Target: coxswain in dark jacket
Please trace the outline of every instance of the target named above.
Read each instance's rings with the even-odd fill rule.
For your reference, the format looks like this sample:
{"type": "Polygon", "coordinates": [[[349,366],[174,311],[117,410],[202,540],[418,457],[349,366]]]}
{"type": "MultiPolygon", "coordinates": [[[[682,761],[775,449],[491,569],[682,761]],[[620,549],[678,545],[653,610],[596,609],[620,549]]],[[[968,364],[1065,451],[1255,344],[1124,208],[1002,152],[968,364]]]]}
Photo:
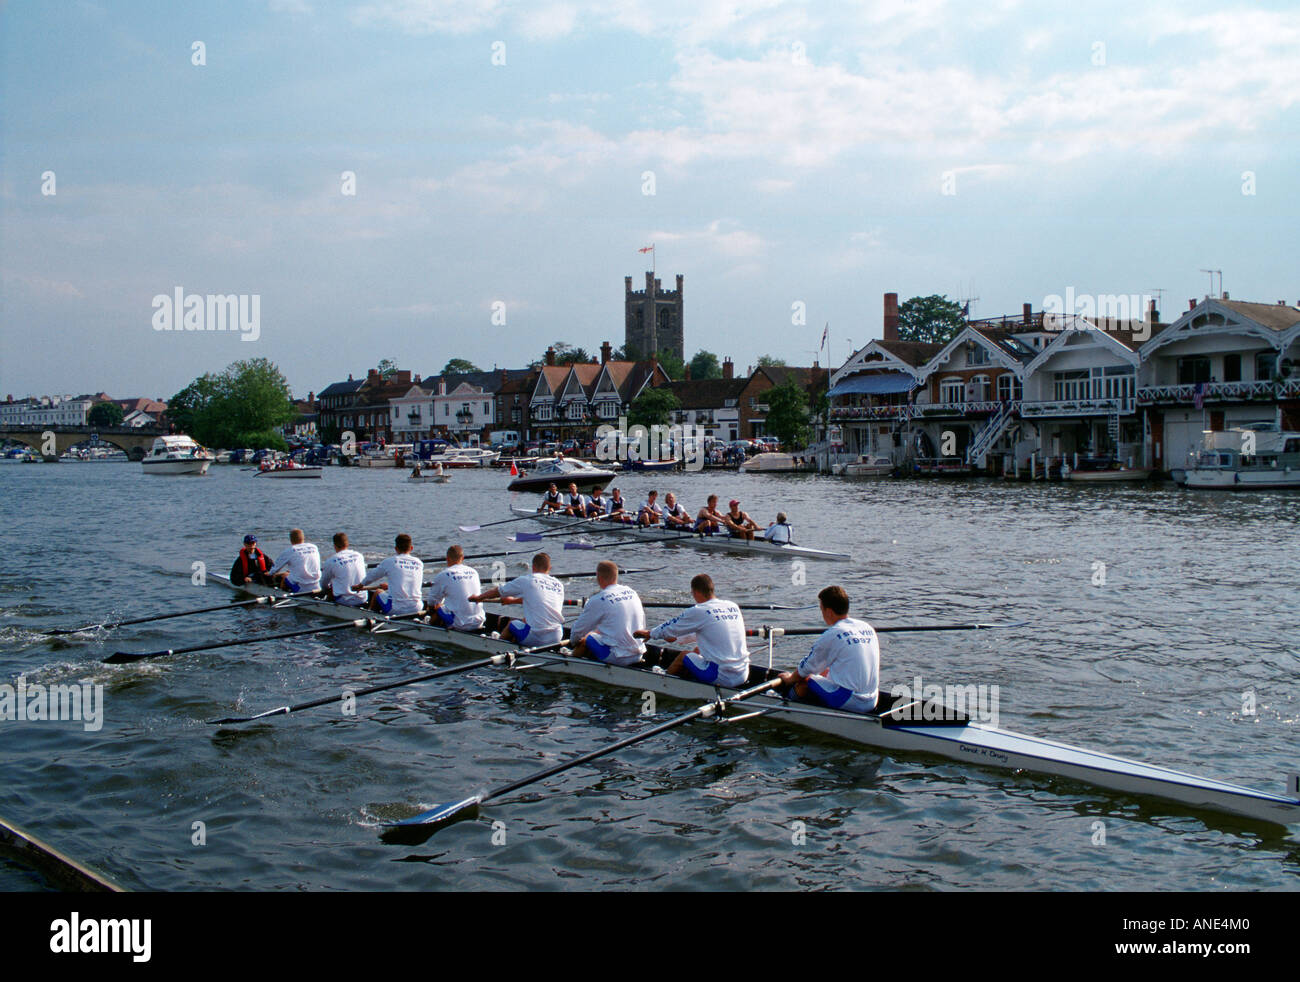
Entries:
{"type": "Polygon", "coordinates": [[[232,567],[230,577],[232,584],[241,585],[250,580],[254,583],[268,586],[273,585],[268,573],[271,564],[268,556],[257,547],[255,535],[247,535],[232,567]]]}

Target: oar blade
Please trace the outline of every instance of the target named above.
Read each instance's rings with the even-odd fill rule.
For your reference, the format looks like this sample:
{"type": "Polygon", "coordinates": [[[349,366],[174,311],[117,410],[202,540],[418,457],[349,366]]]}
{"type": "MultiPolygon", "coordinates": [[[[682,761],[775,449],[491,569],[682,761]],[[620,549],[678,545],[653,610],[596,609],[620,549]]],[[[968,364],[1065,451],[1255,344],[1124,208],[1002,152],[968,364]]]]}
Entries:
{"type": "Polygon", "coordinates": [[[392,844],[417,844],[424,841],[441,828],[453,823],[478,817],[480,799],[477,795],[453,803],[437,805],[432,809],[403,820],[385,824],[380,840],[392,844]]]}
{"type": "Polygon", "coordinates": [[[563,550],[591,550],[595,548],[595,544],[584,542],[566,542],[563,546],[563,550]]]}
{"type": "Polygon", "coordinates": [[[160,651],[148,652],[134,652],[118,651],[102,659],[103,663],[110,664],[125,664],[157,657],[164,657],[173,653],[173,649],[165,649],[160,651]]]}
{"type": "Polygon", "coordinates": [[[459,525],[458,528],[461,532],[475,532],[481,530],[483,526],[479,525],[459,525]]]}
{"type": "Polygon", "coordinates": [[[511,541],[518,542],[534,542],[543,540],[543,536],[541,533],[519,532],[513,536],[511,541]]]}

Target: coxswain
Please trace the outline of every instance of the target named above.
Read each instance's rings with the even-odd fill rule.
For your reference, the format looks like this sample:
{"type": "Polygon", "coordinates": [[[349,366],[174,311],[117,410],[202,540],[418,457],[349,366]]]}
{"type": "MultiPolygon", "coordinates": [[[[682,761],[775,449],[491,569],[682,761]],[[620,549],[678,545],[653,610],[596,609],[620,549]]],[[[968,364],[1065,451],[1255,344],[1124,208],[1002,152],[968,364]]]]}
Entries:
{"type": "Polygon", "coordinates": [[[366,568],[364,558],[361,553],[350,548],[347,533],[339,532],[333,535],[334,554],[323,565],[320,584],[328,597],[337,603],[352,607],[362,607],[366,602],[365,592],[353,589],[353,585],[364,578],[366,568]]]}
{"type": "Polygon", "coordinates": [[[280,587],[292,593],[312,593],[320,590],[321,566],[319,550],[315,544],[306,542],[304,532],[295,528],[289,534],[290,545],[276,557],[269,574],[280,587]]]}
{"type": "Polygon", "coordinates": [[[745,642],[745,628],[740,608],[735,603],[717,598],[712,578],[706,574],[697,574],[690,582],[690,589],[696,604],[677,616],[649,631],[638,632],[637,637],[670,641],[694,641],[695,650],[681,652],[665,670],[668,674],[692,678],[697,681],[736,688],[745,686],[749,671],[749,652],[745,642]]]}
{"type": "Polygon", "coordinates": [[[663,523],[666,528],[679,529],[691,529],[692,521],[687,510],[677,501],[673,492],[668,492],[665,497],[665,507],[663,513],[663,523]]]}
{"type": "Polygon", "coordinates": [[[412,540],[410,534],[402,533],[395,538],[395,554],[380,562],[365,579],[353,585],[354,590],[368,589],[374,594],[370,602],[371,609],[386,614],[400,615],[418,613],[423,609],[423,586],[424,564],[420,559],[412,554],[412,540]]]}
{"type": "Polygon", "coordinates": [[[770,525],[764,533],[764,537],[767,541],[777,544],[790,544],[792,540],[792,527],[788,524],[786,513],[778,512],[775,522],[770,525]]]}
{"type": "Polygon", "coordinates": [[[230,577],[231,583],[238,586],[250,581],[258,585],[267,586],[274,585],[268,574],[271,564],[269,558],[257,545],[257,537],[251,533],[243,537],[243,544],[231,568],[230,577]]]}
{"type": "Polygon", "coordinates": [[[793,686],[797,697],[818,702],[833,709],[862,713],[872,712],[878,700],[879,648],[876,632],[868,622],[848,617],[849,599],[841,586],[828,586],[818,594],[820,610],[827,628],[795,670],[781,674],[783,684],[793,686]]]}
{"type": "Polygon", "coordinates": [[[657,525],[662,520],[663,510],[657,501],[658,494],[657,490],[650,490],[646,500],[639,510],[637,521],[638,526],[647,527],[657,525]]]}
{"type": "Polygon", "coordinates": [[[455,543],[446,550],[446,568],[438,573],[431,582],[428,600],[434,604],[431,613],[443,626],[460,631],[477,631],[483,627],[486,619],[484,609],[475,597],[481,590],[479,572],[463,562],[464,556],[463,548],[455,543]]]}
{"type": "Polygon", "coordinates": [[[752,541],[755,532],[761,529],[747,513],[739,509],[740,501],[733,498],[729,503],[729,511],[722,516],[722,521],[733,537],[752,541]]]}
{"type": "Polygon", "coordinates": [[[411,473],[411,477],[416,478],[421,477],[421,464],[418,458],[414,465],[411,473]]]}
{"type": "Polygon", "coordinates": [[[571,628],[575,656],[591,658],[614,665],[631,665],[637,663],[645,653],[645,645],[635,633],[647,629],[644,609],[636,592],[618,582],[618,566],[606,559],[597,564],[596,577],[600,591],[587,600],[580,615],[571,628]]]}
{"type": "Polygon", "coordinates": [[[564,514],[581,518],[586,516],[587,497],[580,493],[576,483],[570,482],[567,493],[564,497],[564,514]]]}
{"type": "Polygon", "coordinates": [[[586,515],[590,518],[603,518],[609,513],[609,500],[603,494],[603,486],[596,486],[587,501],[587,510],[586,515]]]}
{"type": "Polygon", "coordinates": [[[548,512],[563,510],[564,506],[562,498],[556,484],[552,482],[544,494],[538,510],[548,512]]]}
{"type": "Polygon", "coordinates": [[[551,562],[548,553],[540,552],[532,558],[532,572],[518,577],[504,584],[473,596],[470,600],[485,601],[500,599],[506,604],[522,604],[522,618],[508,621],[500,630],[501,637],[508,641],[534,646],[552,644],[563,639],[565,587],[561,581],[550,575],[551,562]]]}
{"type": "Polygon", "coordinates": [[[706,505],[698,512],[695,525],[696,531],[705,534],[715,534],[721,531],[723,523],[723,516],[717,511],[718,497],[715,493],[707,497],[706,505]]]}

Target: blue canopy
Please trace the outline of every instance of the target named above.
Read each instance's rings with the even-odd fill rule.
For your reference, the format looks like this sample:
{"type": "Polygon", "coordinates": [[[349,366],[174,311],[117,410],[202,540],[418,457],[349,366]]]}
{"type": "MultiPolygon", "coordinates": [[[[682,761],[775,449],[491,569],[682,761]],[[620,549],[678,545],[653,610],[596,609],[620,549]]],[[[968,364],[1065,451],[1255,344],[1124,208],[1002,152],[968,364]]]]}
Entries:
{"type": "Polygon", "coordinates": [[[828,393],[829,397],[851,394],[884,394],[908,392],[917,387],[918,383],[911,375],[901,372],[887,372],[875,374],[862,374],[853,376],[842,381],[833,387],[828,393]]]}

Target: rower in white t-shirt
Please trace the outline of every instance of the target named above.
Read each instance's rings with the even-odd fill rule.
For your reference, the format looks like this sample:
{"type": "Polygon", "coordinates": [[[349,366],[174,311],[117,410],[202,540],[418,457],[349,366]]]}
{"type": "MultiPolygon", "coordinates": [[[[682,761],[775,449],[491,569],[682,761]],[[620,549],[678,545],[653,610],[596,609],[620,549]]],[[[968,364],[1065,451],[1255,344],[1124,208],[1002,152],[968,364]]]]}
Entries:
{"type": "Polygon", "coordinates": [[[549,574],[551,566],[549,554],[542,552],[533,556],[531,573],[516,578],[497,588],[493,588],[470,599],[486,601],[500,598],[505,603],[522,604],[522,618],[509,621],[501,630],[501,635],[505,640],[532,646],[555,644],[563,638],[564,624],[563,610],[565,591],[563,583],[549,574]]]}
{"type": "Polygon", "coordinates": [[[667,674],[682,676],[706,683],[739,688],[747,682],[749,670],[749,652],[745,642],[745,628],[741,611],[735,603],[716,598],[712,579],[706,574],[699,574],[692,578],[690,585],[695,604],[681,614],[650,631],[639,632],[639,637],[672,641],[695,641],[698,650],[680,653],[666,669],[667,674]]]}
{"type": "Polygon", "coordinates": [[[635,633],[646,629],[645,615],[639,596],[632,589],[618,583],[618,566],[607,559],[597,564],[596,578],[601,590],[586,601],[582,612],[571,628],[575,656],[592,658],[615,665],[630,665],[640,661],[646,646],[635,633]]]}
{"type": "Polygon", "coordinates": [[[366,570],[365,560],[361,553],[350,548],[347,534],[340,531],[333,536],[335,552],[323,565],[320,586],[334,602],[347,606],[358,607],[365,605],[366,597],[364,592],[353,589],[353,585],[364,579],[366,570]]]}
{"type": "Polygon", "coordinates": [[[397,536],[395,542],[395,554],[382,561],[363,581],[354,585],[354,589],[368,588],[375,592],[370,604],[371,608],[385,614],[401,615],[417,613],[423,609],[423,586],[424,564],[419,558],[411,554],[412,542],[410,535],[403,532],[397,536]]]}
{"type": "Polygon", "coordinates": [[[783,512],[779,512],[774,523],[769,526],[763,535],[765,539],[776,544],[789,544],[792,540],[792,528],[787,521],[787,515],[783,512]]]}
{"type": "Polygon", "coordinates": [[[875,708],[879,692],[879,648],[877,634],[868,622],[850,618],[848,596],[841,586],[829,586],[817,594],[826,629],[796,670],[781,674],[783,682],[794,687],[799,698],[809,698],[831,708],[867,714],[875,708]]]}
{"type": "Polygon", "coordinates": [[[474,598],[482,589],[478,571],[463,562],[464,555],[463,548],[456,544],[448,548],[446,555],[446,568],[438,573],[431,582],[428,600],[434,604],[432,612],[443,626],[460,631],[476,631],[482,628],[485,622],[485,610],[474,598]]]}
{"type": "Polygon", "coordinates": [[[319,551],[316,545],[305,541],[302,529],[292,529],[289,535],[290,545],[277,556],[269,573],[281,588],[293,593],[318,591],[320,587],[321,567],[319,551]]]}

